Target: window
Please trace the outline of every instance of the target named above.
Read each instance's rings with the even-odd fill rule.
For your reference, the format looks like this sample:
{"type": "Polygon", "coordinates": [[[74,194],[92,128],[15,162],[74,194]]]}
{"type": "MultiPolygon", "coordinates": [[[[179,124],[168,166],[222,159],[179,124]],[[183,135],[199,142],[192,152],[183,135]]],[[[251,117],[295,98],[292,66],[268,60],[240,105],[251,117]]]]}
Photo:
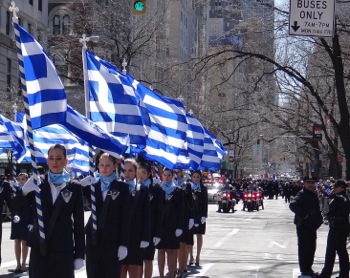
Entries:
{"type": "Polygon", "coordinates": [[[64,15],[66,16],[63,16],[63,24],[62,29],[63,29],[62,31],[63,35],[69,35],[70,31],[70,19],[68,15],[64,15]]]}
{"type": "Polygon", "coordinates": [[[7,58],[6,65],[7,70],[6,71],[6,86],[7,84],[6,88],[7,92],[10,92],[11,88],[11,59],[7,58]]]}
{"type": "Polygon", "coordinates": [[[29,4],[33,6],[33,0],[29,0],[29,4]]]}
{"type": "Polygon", "coordinates": [[[53,34],[56,35],[60,34],[60,17],[57,15],[55,15],[53,19],[53,34]]]}
{"type": "Polygon", "coordinates": [[[42,11],[42,0],[38,0],[38,10],[41,11],[42,11]]]}
{"type": "Polygon", "coordinates": [[[10,31],[11,21],[10,22],[11,17],[11,13],[8,11],[7,10],[6,17],[6,34],[9,35],[10,35],[10,31]]]}
{"type": "Polygon", "coordinates": [[[52,19],[52,29],[53,35],[69,35],[71,30],[70,17],[70,16],[66,14],[61,16],[59,12],[58,14],[54,15],[52,19]]]}

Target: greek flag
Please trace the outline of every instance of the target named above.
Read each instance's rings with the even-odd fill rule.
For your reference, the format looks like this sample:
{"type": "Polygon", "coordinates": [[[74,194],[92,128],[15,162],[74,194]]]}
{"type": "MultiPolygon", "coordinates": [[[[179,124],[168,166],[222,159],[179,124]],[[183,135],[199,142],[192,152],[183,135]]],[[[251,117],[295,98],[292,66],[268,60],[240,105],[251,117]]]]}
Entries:
{"type": "MultiPolygon", "coordinates": [[[[48,149],[52,146],[56,144],[60,144],[64,145],[67,151],[68,167],[70,172],[77,172],[88,173],[89,169],[89,153],[88,155],[89,147],[85,141],[77,137],[65,128],[60,124],[55,124],[39,128],[33,131],[34,149],[34,158],[36,163],[46,163],[46,159],[48,156],[48,149]]],[[[27,152],[22,162],[30,162],[31,158],[28,141],[26,136],[26,148],[27,152]]],[[[22,116],[17,119],[22,121],[22,125],[26,128],[26,119],[22,116]]]]}
{"type": "Polygon", "coordinates": [[[34,129],[44,126],[65,121],[67,107],[66,94],[62,83],[51,60],[48,57],[41,45],[24,29],[16,23],[13,23],[15,28],[17,48],[21,50],[22,55],[19,60],[22,87],[24,92],[24,102],[28,105],[26,113],[30,115],[31,121],[31,128],[34,129]]]}
{"type": "Polygon", "coordinates": [[[89,144],[113,155],[119,157],[124,154],[128,147],[129,143],[129,139],[127,136],[123,137],[118,137],[111,134],[105,131],[99,127],[94,123],[69,106],[67,106],[67,113],[66,122],[62,123],[63,126],[78,137],[89,143],[89,144]]]}
{"type": "Polygon", "coordinates": [[[148,113],[150,121],[150,130],[149,130],[146,142],[146,146],[140,153],[148,159],[158,162],[171,169],[176,165],[177,158],[184,146],[186,139],[186,133],[188,126],[186,119],[186,116],[181,108],[182,103],[176,100],[160,95],[149,89],[128,75],[126,75],[135,89],[141,101],[141,104],[148,113]]]}
{"type": "Polygon", "coordinates": [[[186,117],[188,125],[188,129],[186,133],[186,144],[185,142],[186,149],[181,151],[176,164],[175,168],[184,169],[189,169],[194,170],[199,169],[202,159],[204,148],[204,129],[201,123],[194,117],[187,112],[186,117]]]}
{"type": "Polygon", "coordinates": [[[26,149],[24,131],[20,124],[14,122],[8,119],[2,115],[0,115],[0,148],[2,152],[6,149],[12,150],[16,161],[20,160],[26,154],[26,149]]]}
{"type": "Polygon", "coordinates": [[[205,128],[204,129],[204,147],[202,159],[200,166],[200,169],[208,169],[213,170],[220,169],[223,156],[226,152],[221,143],[216,137],[215,135],[211,133],[205,128]]]}
{"type": "Polygon", "coordinates": [[[86,56],[88,75],[89,109],[89,118],[97,125],[104,130],[116,136],[124,137],[128,135],[130,139],[130,144],[134,144],[141,148],[145,145],[149,123],[148,114],[142,114],[139,100],[135,93],[134,89],[127,78],[113,65],[101,59],[89,51],[86,51],[86,56]]]}

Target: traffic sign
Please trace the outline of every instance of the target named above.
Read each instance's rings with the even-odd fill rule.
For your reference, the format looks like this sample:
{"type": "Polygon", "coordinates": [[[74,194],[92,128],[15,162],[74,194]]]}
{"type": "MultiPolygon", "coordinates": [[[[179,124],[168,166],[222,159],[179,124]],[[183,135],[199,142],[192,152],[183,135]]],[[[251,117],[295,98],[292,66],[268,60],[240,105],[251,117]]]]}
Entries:
{"type": "Polygon", "coordinates": [[[290,0],[289,27],[289,35],[295,35],[325,37],[331,37],[334,35],[335,15],[334,17],[335,9],[335,0],[290,0]]]}

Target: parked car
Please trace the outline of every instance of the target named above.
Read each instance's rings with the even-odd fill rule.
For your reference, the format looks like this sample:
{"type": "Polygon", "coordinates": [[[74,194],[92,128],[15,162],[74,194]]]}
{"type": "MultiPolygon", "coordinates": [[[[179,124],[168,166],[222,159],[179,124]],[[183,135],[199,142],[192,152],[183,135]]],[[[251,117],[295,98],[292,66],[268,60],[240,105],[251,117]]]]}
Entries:
{"type": "Polygon", "coordinates": [[[220,192],[223,186],[221,183],[213,183],[207,182],[203,185],[206,186],[208,190],[208,202],[212,203],[216,203],[220,200],[220,196],[219,192],[220,192]]]}

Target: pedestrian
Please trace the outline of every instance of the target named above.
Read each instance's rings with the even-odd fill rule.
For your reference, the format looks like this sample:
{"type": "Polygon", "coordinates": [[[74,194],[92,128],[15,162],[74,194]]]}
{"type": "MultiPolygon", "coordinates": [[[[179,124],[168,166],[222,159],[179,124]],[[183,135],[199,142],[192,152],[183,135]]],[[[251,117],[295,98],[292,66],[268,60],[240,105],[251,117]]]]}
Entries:
{"type": "Polygon", "coordinates": [[[338,278],[349,278],[349,257],[346,246],[347,239],[349,232],[349,224],[350,202],[346,190],[347,186],[346,182],[342,180],[338,180],[334,185],[334,194],[330,196],[329,208],[329,212],[326,214],[329,222],[329,229],[326,249],[324,266],[318,278],[331,278],[335,261],[336,252],[339,258],[339,269],[340,269],[338,278]]]}
{"type": "MultiPolygon", "coordinates": [[[[21,273],[26,271],[26,264],[29,248],[27,245],[27,241],[29,233],[33,229],[33,224],[30,206],[27,204],[22,207],[20,211],[12,216],[13,219],[11,223],[11,232],[10,239],[14,241],[14,247],[16,262],[17,263],[16,268],[12,271],[15,273],[21,273]]],[[[24,173],[20,173],[17,179],[18,185],[16,185],[16,189],[19,194],[22,190],[22,188],[28,179],[28,174],[24,173]]]]}
{"type": "Polygon", "coordinates": [[[70,180],[70,175],[65,169],[67,162],[67,153],[66,149],[63,145],[57,144],[49,148],[47,162],[49,170],[42,180],[40,177],[40,183],[39,185],[34,176],[28,180],[22,188],[23,195],[26,196],[32,209],[33,221],[33,230],[29,234],[27,243],[31,248],[29,266],[29,277],[34,278],[69,278],[74,277],[74,270],[84,267],[85,240],[84,233],[84,219],[83,202],[81,186],[77,183],[70,180]],[[36,208],[36,195],[34,191],[40,192],[42,210],[39,215],[36,208]],[[38,218],[44,225],[44,231],[39,225],[38,218]],[[43,245],[41,237],[44,232],[45,240],[43,245]]]}
{"type": "Polygon", "coordinates": [[[157,245],[160,241],[162,233],[163,217],[163,208],[165,195],[164,192],[158,183],[153,182],[151,165],[145,161],[139,161],[137,167],[137,178],[138,182],[145,186],[149,188],[150,212],[150,245],[143,250],[144,269],[143,270],[144,278],[152,278],[153,270],[153,263],[155,254],[155,250],[157,245]]]}
{"type": "Polygon", "coordinates": [[[317,230],[323,222],[323,219],[320,210],[318,197],[315,191],[315,184],[318,179],[314,178],[304,177],[304,187],[296,195],[289,205],[290,209],[295,213],[294,222],[296,226],[296,230],[298,241],[298,258],[300,271],[302,275],[310,276],[314,277],[317,273],[313,272],[312,266],[314,261],[314,257],[316,249],[317,230]]]}
{"type": "MultiPolygon", "coordinates": [[[[91,215],[85,228],[86,234],[86,270],[88,278],[111,278],[109,277],[120,278],[121,261],[127,256],[127,249],[130,229],[129,225],[130,207],[129,186],[124,182],[116,180],[116,174],[117,162],[116,158],[107,153],[102,153],[99,158],[97,167],[99,172],[98,181],[90,185],[90,189],[95,194],[88,194],[91,203],[91,196],[95,196],[96,202],[96,210],[92,203],[92,208],[91,215]],[[95,216],[97,223],[95,222],[95,216]]],[[[85,179],[90,179],[87,177],[80,182],[84,183],[85,179]]]]}
{"type": "Polygon", "coordinates": [[[134,159],[129,158],[124,161],[124,176],[125,182],[129,185],[130,203],[129,216],[130,222],[130,233],[129,237],[130,239],[127,246],[128,253],[126,257],[122,262],[121,273],[121,278],[126,278],[128,273],[130,278],[142,278],[143,268],[143,253],[145,248],[149,246],[150,242],[150,204],[149,191],[147,186],[143,185],[136,180],[137,163],[134,159]]]}
{"type": "MultiPolygon", "coordinates": [[[[208,214],[208,193],[207,188],[203,185],[202,178],[202,174],[200,170],[196,170],[191,173],[191,184],[192,194],[194,206],[194,224],[193,233],[196,237],[196,254],[195,265],[198,266],[200,265],[200,257],[203,244],[203,235],[205,235],[206,229],[206,221],[208,214]]],[[[190,264],[193,264],[194,257],[193,254],[193,247],[192,245],[190,259],[190,264]]]]}
{"type": "Polygon", "coordinates": [[[184,199],[183,190],[176,186],[173,180],[173,171],[166,168],[162,172],[162,182],[161,187],[165,193],[165,200],[163,210],[164,215],[161,240],[156,247],[158,250],[158,265],[160,278],[164,278],[165,257],[167,260],[169,274],[167,277],[176,277],[177,252],[180,246],[180,242],[179,238],[183,232],[184,226],[183,219],[184,221],[184,199]]]}

